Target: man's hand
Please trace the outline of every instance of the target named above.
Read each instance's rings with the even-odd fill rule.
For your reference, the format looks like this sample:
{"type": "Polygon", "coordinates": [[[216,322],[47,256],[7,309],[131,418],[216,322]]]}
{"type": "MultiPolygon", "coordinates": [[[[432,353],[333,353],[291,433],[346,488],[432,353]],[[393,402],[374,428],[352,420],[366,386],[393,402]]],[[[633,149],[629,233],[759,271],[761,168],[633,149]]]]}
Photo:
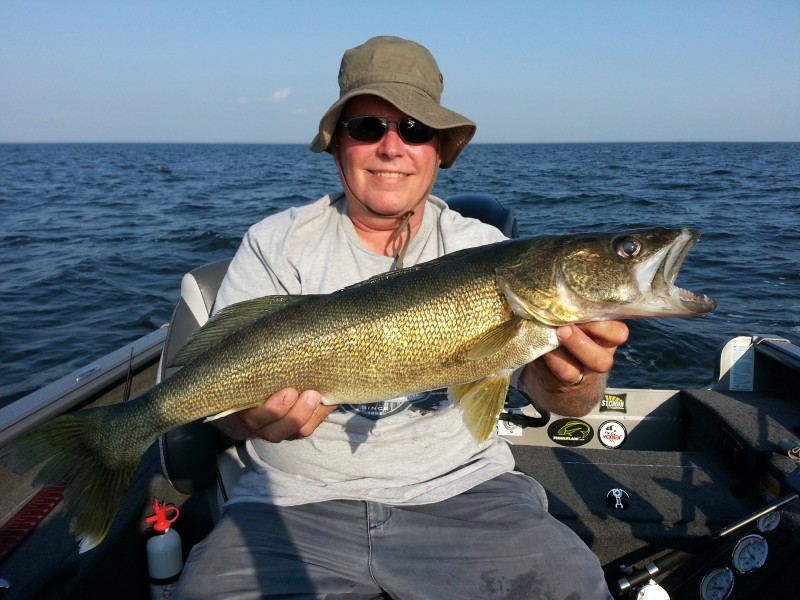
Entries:
{"type": "Polygon", "coordinates": [[[310,435],[317,427],[337,406],[322,406],[320,393],[310,390],[299,393],[295,388],[284,388],[268,398],[263,405],[241,411],[220,420],[218,424],[222,431],[234,438],[258,437],[276,443],[286,440],[305,438],[310,435]]]}
{"type": "Polygon", "coordinates": [[[565,416],[581,416],[587,414],[599,400],[607,381],[607,374],[613,365],[613,359],[616,348],[628,339],[628,327],[622,321],[602,321],[559,327],[557,333],[561,346],[530,363],[523,371],[521,378],[540,407],[565,416]]]}

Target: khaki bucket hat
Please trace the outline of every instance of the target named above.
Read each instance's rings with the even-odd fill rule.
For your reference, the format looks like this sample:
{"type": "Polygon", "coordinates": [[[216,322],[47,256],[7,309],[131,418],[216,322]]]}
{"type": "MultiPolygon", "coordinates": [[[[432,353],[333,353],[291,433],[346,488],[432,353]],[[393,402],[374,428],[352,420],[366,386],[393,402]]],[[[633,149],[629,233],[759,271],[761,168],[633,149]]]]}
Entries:
{"type": "Polygon", "coordinates": [[[320,121],[319,132],[308,147],[314,152],[331,151],[330,145],[339,122],[342,110],[350,99],[359,95],[375,95],[387,101],[406,114],[439,131],[439,150],[442,168],[449,168],[476,132],[476,124],[463,116],[442,106],[440,102],[443,85],[443,77],[433,56],[426,48],[415,42],[395,37],[383,36],[371,38],[364,44],[344,52],[339,73],[340,97],[328,110],[320,121]]]}

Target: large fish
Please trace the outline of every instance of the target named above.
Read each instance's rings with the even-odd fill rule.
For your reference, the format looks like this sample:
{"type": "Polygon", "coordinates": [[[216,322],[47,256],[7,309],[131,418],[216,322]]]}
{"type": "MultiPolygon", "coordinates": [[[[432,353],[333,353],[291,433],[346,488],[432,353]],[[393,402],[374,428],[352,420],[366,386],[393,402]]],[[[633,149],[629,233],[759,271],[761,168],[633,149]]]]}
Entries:
{"type": "Polygon", "coordinates": [[[673,285],[686,253],[700,235],[689,229],[649,229],[627,233],[570,235],[512,240],[446,255],[440,259],[384,275],[328,295],[267,297],[234,305],[220,312],[191,339],[173,363],[186,365],[172,377],[130,402],[65,414],[15,440],[2,451],[6,464],[20,472],[45,462],[35,482],[39,486],[69,480],[65,493],[66,506],[75,508],[72,526],[84,551],[103,540],[144,451],[165,431],[196,419],[256,406],[282,387],[319,390],[325,404],[373,402],[444,387],[463,410],[465,422],[480,443],[491,434],[504,403],[512,370],[557,347],[555,326],[598,320],[638,317],[690,316],[713,310],[716,302],[673,285]]]}

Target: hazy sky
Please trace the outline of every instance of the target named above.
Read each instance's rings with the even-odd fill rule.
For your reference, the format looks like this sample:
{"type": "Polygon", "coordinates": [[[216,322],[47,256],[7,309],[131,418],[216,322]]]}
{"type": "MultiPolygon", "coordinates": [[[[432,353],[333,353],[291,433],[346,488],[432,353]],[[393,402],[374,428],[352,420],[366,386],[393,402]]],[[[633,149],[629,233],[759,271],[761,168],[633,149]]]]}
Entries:
{"type": "Polygon", "coordinates": [[[421,42],[433,52],[445,77],[444,104],[478,122],[477,142],[668,141],[800,141],[800,0],[454,1],[372,1],[145,0],[0,0],[0,141],[310,142],[323,111],[338,97],[337,74],[342,52],[375,35],[397,35],[421,42]]]}

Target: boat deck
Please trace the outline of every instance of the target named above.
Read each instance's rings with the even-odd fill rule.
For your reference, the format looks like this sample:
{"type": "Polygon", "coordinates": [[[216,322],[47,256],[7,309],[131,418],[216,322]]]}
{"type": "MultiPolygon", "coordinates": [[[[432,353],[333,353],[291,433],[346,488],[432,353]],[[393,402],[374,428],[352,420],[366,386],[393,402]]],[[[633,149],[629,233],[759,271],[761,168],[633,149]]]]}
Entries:
{"type": "MultiPolygon", "coordinates": [[[[548,491],[550,512],[580,535],[603,562],[610,582],[622,576],[619,565],[640,566],[671,549],[690,550],[693,541],[715,533],[764,506],[765,500],[791,493],[785,478],[800,465],[777,449],[781,438],[796,437],[800,427],[800,410],[793,399],[772,394],[693,390],[682,392],[680,399],[686,424],[685,449],[665,451],[617,450],[517,446],[513,448],[519,470],[533,475],[548,491]],[[625,509],[614,509],[605,502],[609,491],[617,487],[626,491],[630,502],[625,509]]],[[[794,568],[800,558],[800,501],[783,508],[780,529],[764,534],[769,544],[769,562],[759,571],[737,578],[737,598],[765,598],[769,589],[794,568]]],[[[711,567],[727,565],[733,543],[748,533],[757,532],[753,524],[718,544],[714,551],[690,560],[658,581],[668,589],[672,598],[695,598],[700,580],[711,567]]]]}

